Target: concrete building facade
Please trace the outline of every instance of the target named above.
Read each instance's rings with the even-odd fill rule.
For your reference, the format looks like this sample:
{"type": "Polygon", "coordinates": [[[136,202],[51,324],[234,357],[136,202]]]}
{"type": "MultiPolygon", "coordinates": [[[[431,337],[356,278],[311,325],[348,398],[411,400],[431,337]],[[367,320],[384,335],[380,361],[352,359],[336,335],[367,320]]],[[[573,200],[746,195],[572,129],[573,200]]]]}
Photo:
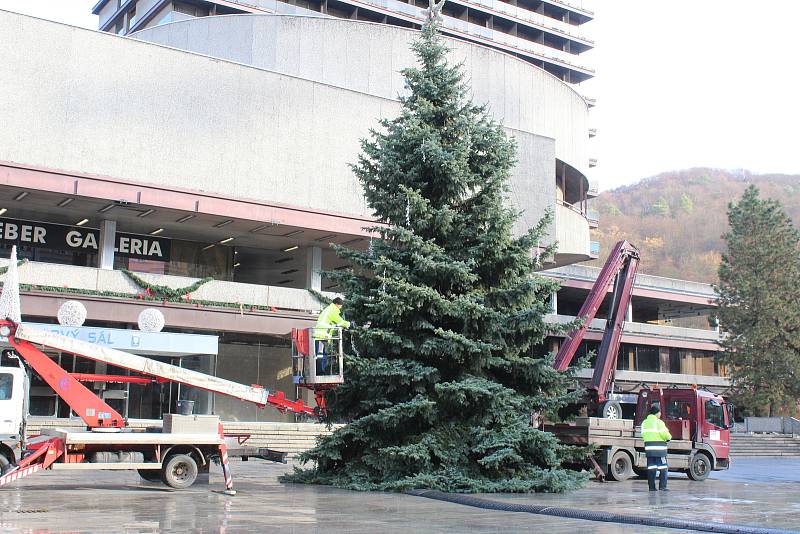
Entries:
{"type": "MultiPolygon", "coordinates": [[[[20,267],[25,319],[50,324],[66,299],[81,300],[88,310],[87,326],[108,329],[132,328],[141,310],[156,306],[164,312],[168,331],[218,335],[218,354],[162,355],[169,361],[229,378],[295,394],[290,377],[287,334],[292,327],[311,325],[320,305],[306,289],[336,291],[319,272],[347,266],[330,252],[329,243],[366,248],[370,235],[363,229],[374,222],[348,164],[356,160],[360,140],[380,118],[396,116],[403,85],[399,70],[414,63],[408,48],[413,30],[334,18],[269,15],[245,15],[197,18],[149,28],[129,37],[90,31],[0,11],[0,32],[8,76],[0,77],[0,222],[0,248],[7,253],[15,243],[29,263],[20,267]],[[156,301],[122,269],[133,272],[147,283],[192,289],[178,301],[156,301]]],[[[559,242],[555,266],[590,259],[589,222],[580,208],[588,198],[588,105],[573,87],[537,66],[493,49],[452,39],[453,59],[464,63],[475,101],[485,102],[519,144],[519,156],[508,201],[524,213],[515,231],[525,231],[549,209],[556,215],[550,238],[559,242]]],[[[174,392],[143,395],[128,390],[109,396],[129,418],[153,418],[167,410],[174,392]]],[[[286,420],[285,416],[195,391],[196,401],[232,421],[286,420]]],[[[60,416],[59,408],[39,415],[60,416]]],[[[76,369],[80,361],[63,360],[76,369]]]]}
{"type": "MultiPolygon", "coordinates": [[[[403,85],[399,70],[414,63],[408,46],[415,32],[401,27],[328,17],[276,15],[178,16],[190,2],[112,2],[99,2],[102,29],[109,29],[136,4],[136,14],[169,7],[169,19],[128,17],[127,37],[80,29],[0,11],[0,45],[9,75],[0,77],[0,248],[7,253],[14,243],[29,262],[20,267],[25,320],[52,323],[59,307],[66,299],[79,300],[88,308],[87,327],[109,337],[134,328],[139,312],[153,306],[164,312],[168,332],[216,336],[217,349],[166,351],[151,356],[230,379],[296,394],[291,381],[288,333],[292,327],[311,326],[320,306],[306,289],[337,291],[320,273],[347,266],[329,251],[329,242],[364,248],[370,240],[364,227],[375,223],[347,163],[355,161],[361,139],[380,118],[396,116],[403,85]],[[193,289],[177,300],[155,300],[123,268],[151,284],[193,289]]],[[[574,317],[596,276],[595,270],[573,264],[598,255],[591,248],[586,203],[594,193],[589,183],[589,104],[555,67],[469,41],[449,40],[454,60],[463,62],[475,101],[484,102],[519,144],[519,156],[508,201],[523,213],[517,233],[536,223],[548,208],[556,214],[549,239],[559,241],[555,262],[543,274],[563,281],[547,320],[558,324],[574,317]]],[[[643,383],[692,384],[719,390],[728,385],[716,358],[718,333],[707,324],[715,296],[709,285],[639,275],[620,353],[616,385],[619,391],[633,391],[643,383]]],[[[292,418],[203,392],[110,385],[101,394],[129,418],[158,418],[178,396],[198,400],[198,406],[232,421],[286,421],[292,418]]],[[[58,418],[69,414],[41,384],[31,405],[36,415],[58,418]]],[[[63,354],[50,355],[73,372],[92,372],[87,363],[63,354]]],[[[584,351],[593,350],[603,328],[602,311],[589,333],[584,351]]],[[[221,14],[238,2],[195,2],[221,14]]],[[[557,350],[560,340],[552,336],[540,350],[557,350]]],[[[569,4],[534,1],[542,9],[569,4]]]]}
{"type": "MultiPolygon", "coordinates": [[[[580,0],[448,0],[442,7],[442,31],[448,35],[503,51],[540,67],[564,81],[578,83],[592,77],[594,72],[579,55],[595,46],[583,26],[595,16],[580,0]]],[[[202,17],[236,14],[285,14],[340,18],[385,24],[399,27],[420,29],[430,0],[149,0],[99,0],[92,11],[99,16],[99,29],[124,36],[154,26],[202,17]]]]}

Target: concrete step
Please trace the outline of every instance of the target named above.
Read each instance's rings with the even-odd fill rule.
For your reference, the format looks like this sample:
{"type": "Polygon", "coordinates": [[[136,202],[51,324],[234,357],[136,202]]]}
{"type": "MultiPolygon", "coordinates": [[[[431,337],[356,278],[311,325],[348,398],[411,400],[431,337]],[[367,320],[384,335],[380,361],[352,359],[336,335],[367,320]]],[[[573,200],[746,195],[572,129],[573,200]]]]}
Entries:
{"type": "Polygon", "coordinates": [[[800,438],[788,435],[768,434],[758,434],[736,435],[731,436],[731,456],[736,457],[800,457],[800,438]]]}

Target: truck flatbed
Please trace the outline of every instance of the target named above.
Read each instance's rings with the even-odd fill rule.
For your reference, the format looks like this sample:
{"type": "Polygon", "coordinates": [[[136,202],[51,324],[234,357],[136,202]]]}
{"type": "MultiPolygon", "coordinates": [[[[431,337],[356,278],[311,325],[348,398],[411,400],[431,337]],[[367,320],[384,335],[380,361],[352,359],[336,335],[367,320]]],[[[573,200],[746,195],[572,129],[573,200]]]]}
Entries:
{"type": "Polygon", "coordinates": [[[66,445],[183,445],[211,445],[218,446],[224,442],[218,434],[198,433],[172,433],[150,432],[102,432],[78,431],[71,429],[51,428],[43,430],[41,434],[62,439],[66,445]]]}
{"type": "MultiPolygon", "coordinates": [[[[609,419],[594,417],[582,417],[570,422],[560,423],[546,423],[543,429],[554,434],[562,443],[581,446],[595,446],[594,460],[604,476],[623,481],[634,474],[642,474],[642,470],[646,468],[647,462],[640,430],[635,427],[633,420],[623,419],[609,419]]],[[[729,465],[728,460],[718,460],[712,447],[705,443],[683,439],[672,439],[667,444],[667,462],[671,471],[682,471],[689,472],[699,454],[698,460],[702,461],[708,458],[710,467],[715,470],[727,469],[729,465]]],[[[707,476],[707,471],[701,472],[702,476],[697,476],[697,469],[689,476],[701,480],[707,476]]]]}

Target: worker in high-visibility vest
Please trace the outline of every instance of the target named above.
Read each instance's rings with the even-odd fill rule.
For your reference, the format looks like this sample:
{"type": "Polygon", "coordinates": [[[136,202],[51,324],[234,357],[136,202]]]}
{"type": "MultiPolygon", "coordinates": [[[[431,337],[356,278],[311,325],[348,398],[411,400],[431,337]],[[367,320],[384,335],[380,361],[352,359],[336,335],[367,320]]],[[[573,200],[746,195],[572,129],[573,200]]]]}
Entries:
{"type": "Polygon", "coordinates": [[[660,418],[660,408],[658,404],[653,404],[650,409],[648,417],[642,422],[641,429],[642,438],[644,442],[647,461],[647,474],[649,490],[656,491],[656,476],[660,477],[658,490],[667,491],[668,466],[667,461],[667,443],[672,437],[665,424],[660,418]]]}
{"type": "Polygon", "coordinates": [[[327,366],[327,356],[330,349],[329,346],[333,338],[334,328],[338,327],[346,329],[350,327],[350,322],[342,318],[341,313],[344,303],[342,298],[336,297],[328,306],[321,311],[314,329],[314,335],[316,354],[321,354],[323,357],[320,362],[318,372],[323,372],[327,366]]]}

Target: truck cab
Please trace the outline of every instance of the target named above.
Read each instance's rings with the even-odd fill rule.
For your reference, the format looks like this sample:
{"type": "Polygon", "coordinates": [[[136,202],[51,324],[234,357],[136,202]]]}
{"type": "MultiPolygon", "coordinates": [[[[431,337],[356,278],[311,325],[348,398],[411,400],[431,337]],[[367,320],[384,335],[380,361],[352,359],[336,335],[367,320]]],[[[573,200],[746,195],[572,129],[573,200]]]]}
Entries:
{"type": "Polygon", "coordinates": [[[707,476],[707,471],[728,468],[730,460],[730,430],[733,421],[730,404],[721,396],[709,391],[699,390],[695,388],[653,389],[644,388],[640,391],[636,411],[635,426],[639,427],[653,404],[659,404],[661,409],[661,417],[674,440],[692,441],[697,451],[694,455],[703,454],[706,458],[697,458],[693,465],[698,470],[695,474],[702,477],[707,476]]]}
{"type": "Polygon", "coordinates": [[[6,365],[0,366],[0,472],[4,472],[14,463],[18,460],[24,433],[24,417],[26,409],[26,398],[27,376],[25,370],[18,361],[8,359],[12,365],[6,365]],[[17,363],[16,367],[12,363],[17,363]]]}

